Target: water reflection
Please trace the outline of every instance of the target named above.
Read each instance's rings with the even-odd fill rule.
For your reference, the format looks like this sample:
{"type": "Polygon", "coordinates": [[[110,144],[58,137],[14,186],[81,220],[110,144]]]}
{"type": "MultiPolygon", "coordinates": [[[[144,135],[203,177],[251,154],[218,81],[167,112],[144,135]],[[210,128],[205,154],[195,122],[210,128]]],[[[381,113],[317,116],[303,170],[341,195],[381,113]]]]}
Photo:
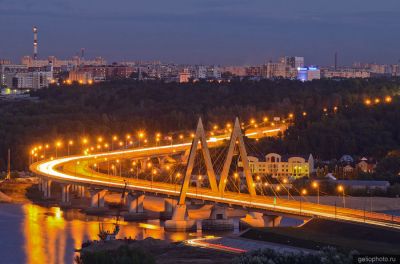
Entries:
{"type": "MultiPolygon", "coordinates": [[[[31,204],[22,205],[23,216],[22,225],[24,240],[24,251],[26,258],[26,263],[34,264],[39,263],[73,263],[74,253],[74,248],[80,248],[83,241],[98,239],[97,235],[99,231],[99,224],[103,223],[105,230],[112,230],[114,227],[114,218],[108,218],[90,217],[75,210],[62,211],[59,207],[46,208],[31,204]]],[[[184,240],[188,238],[189,234],[182,232],[165,232],[159,221],[151,221],[143,223],[130,223],[122,221],[120,224],[121,230],[116,238],[121,238],[144,239],[149,237],[166,240],[174,242],[184,240]]]]}

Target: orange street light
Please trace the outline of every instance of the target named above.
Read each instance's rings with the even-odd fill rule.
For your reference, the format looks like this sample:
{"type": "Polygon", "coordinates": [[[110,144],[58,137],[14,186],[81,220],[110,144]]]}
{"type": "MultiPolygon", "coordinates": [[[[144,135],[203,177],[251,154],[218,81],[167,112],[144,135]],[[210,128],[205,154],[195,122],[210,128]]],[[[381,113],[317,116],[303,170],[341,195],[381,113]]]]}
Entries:
{"type": "Polygon", "coordinates": [[[392,97],[390,96],[386,96],[385,99],[384,99],[386,103],[391,103],[392,101],[392,97]]]}

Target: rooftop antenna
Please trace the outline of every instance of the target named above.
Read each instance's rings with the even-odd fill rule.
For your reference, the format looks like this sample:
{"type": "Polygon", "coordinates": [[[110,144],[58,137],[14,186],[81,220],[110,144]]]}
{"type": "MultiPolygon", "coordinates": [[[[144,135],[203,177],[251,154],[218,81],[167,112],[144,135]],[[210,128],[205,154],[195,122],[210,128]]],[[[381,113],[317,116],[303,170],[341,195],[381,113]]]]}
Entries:
{"type": "Polygon", "coordinates": [[[38,59],[38,28],[35,26],[33,26],[34,41],[33,42],[33,59],[36,60],[38,59]]]}
{"type": "Polygon", "coordinates": [[[338,54],[339,53],[335,52],[334,57],[334,69],[337,70],[338,64],[338,54]]]}

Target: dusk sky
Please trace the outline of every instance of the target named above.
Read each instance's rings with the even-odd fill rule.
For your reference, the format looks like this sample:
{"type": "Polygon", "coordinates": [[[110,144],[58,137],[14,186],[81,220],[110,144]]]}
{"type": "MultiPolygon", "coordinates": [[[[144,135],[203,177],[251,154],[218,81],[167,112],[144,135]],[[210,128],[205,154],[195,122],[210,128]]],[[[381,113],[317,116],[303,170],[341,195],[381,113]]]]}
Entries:
{"type": "Polygon", "coordinates": [[[305,56],[307,64],[332,65],[334,52],[339,51],[339,65],[350,64],[355,61],[386,63],[397,63],[400,58],[400,0],[394,0],[247,0],[149,0],[145,1],[123,0],[0,0],[0,58],[9,58],[18,63],[21,55],[32,55],[32,26],[37,25],[39,29],[39,58],[45,58],[49,55],[54,55],[60,58],[68,58],[75,54],[82,48],[86,48],[86,57],[103,56],[110,62],[124,60],[160,60],[165,62],[217,64],[226,65],[260,64],[283,55],[305,56]]]}

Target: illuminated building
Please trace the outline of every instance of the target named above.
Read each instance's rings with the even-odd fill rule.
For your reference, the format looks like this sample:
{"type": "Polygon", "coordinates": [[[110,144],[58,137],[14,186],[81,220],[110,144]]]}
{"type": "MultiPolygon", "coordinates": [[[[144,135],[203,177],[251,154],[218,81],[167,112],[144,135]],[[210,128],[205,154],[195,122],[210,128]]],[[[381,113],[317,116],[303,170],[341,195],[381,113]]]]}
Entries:
{"type": "Polygon", "coordinates": [[[12,64],[11,61],[12,60],[4,59],[0,59],[0,65],[8,65],[12,64]]]}
{"type": "Polygon", "coordinates": [[[225,72],[231,73],[233,75],[237,76],[242,77],[246,76],[246,67],[242,66],[225,66],[222,71],[225,72]]]}
{"type": "MultiPolygon", "coordinates": [[[[313,172],[314,168],[314,157],[310,154],[307,158],[299,156],[282,156],[278,154],[274,153],[270,153],[265,156],[265,161],[259,161],[257,157],[248,156],[249,164],[251,172],[255,174],[270,175],[273,177],[289,177],[298,178],[308,176],[313,172]]],[[[241,167],[243,163],[239,162],[239,167],[241,167]]]]}
{"type": "Polygon", "coordinates": [[[197,65],[195,71],[195,75],[197,79],[206,79],[207,77],[207,69],[206,67],[202,65],[197,65]]]}
{"type": "Polygon", "coordinates": [[[0,86],[11,88],[13,85],[13,79],[17,73],[21,73],[29,71],[28,70],[27,66],[23,65],[1,64],[3,65],[0,65],[0,86]]]}
{"type": "Polygon", "coordinates": [[[221,77],[221,71],[219,67],[215,65],[213,66],[211,66],[207,68],[207,78],[212,79],[220,79],[221,77]]]}
{"type": "Polygon", "coordinates": [[[91,72],[75,70],[71,70],[69,73],[68,82],[77,82],[81,84],[88,84],[92,82],[93,81],[93,77],[91,72]]]}
{"type": "Polygon", "coordinates": [[[359,69],[355,69],[349,68],[351,69],[330,70],[323,70],[321,74],[323,78],[370,78],[371,76],[370,72],[366,70],[359,69]]]}
{"type": "Polygon", "coordinates": [[[310,81],[316,79],[320,79],[321,75],[320,71],[318,68],[314,67],[301,67],[297,68],[297,79],[304,82],[305,81],[310,81]]]}
{"type": "Polygon", "coordinates": [[[184,69],[183,70],[183,71],[179,73],[179,83],[185,83],[189,82],[190,77],[191,77],[188,69],[186,68],[184,69]]]}
{"type": "Polygon", "coordinates": [[[25,65],[28,67],[42,67],[47,66],[50,61],[53,65],[53,66],[58,68],[61,67],[69,67],[83,65],[106,65],[106,60],[101,57],[97,57],[93,60],[87,60],[80,58],[82,57],[75,56],[71,58],[73,59],[63,60],[58,59],[54,56],[50,56],[46,59],[40,59],[34,60],[34,58],[30,56],[25,56],[21,58],[21,64],[25,65]]]}
{"type": "Polygon", "coordinates": [[[286,66],[296,69],[299,68],[304,67],[304,57],[291,57],[285,56],[280,59],[280,62],[286,66]]]}
{"type": "Polygon", "coordinates": [[[31,72],[18,73],[13,77],[12,86],[13,88],[22,89],[39,89],[47,87],[53,82],[53,72],[51,71],[33,71],[31,72]]]}

